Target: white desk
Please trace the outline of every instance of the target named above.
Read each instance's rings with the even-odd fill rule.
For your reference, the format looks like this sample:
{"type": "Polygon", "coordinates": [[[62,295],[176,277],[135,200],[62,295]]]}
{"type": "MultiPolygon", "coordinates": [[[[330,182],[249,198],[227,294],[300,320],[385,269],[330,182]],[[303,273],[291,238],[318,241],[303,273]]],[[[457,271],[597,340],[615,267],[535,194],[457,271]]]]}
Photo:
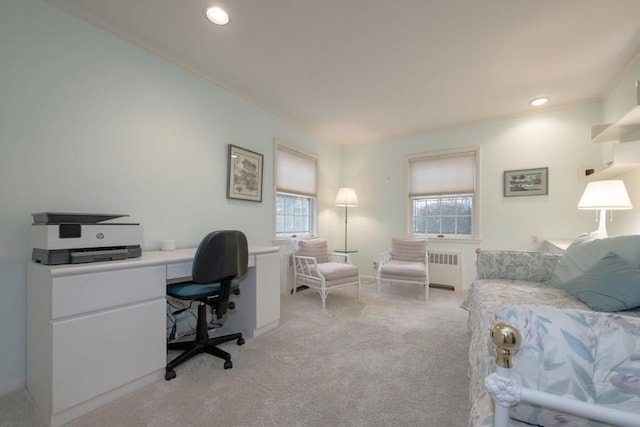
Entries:
{"type": "MultiPolygon", "coordinates": [[[[145,252],[141,257],[127,260],[74,265],[46,266],[30,262],[27,269],[27,381],[28,389],[40,411],[51,426],[59,426],[127,394],[163,378],[166,361],[166,284],[168,280],[190,276],[195,248],[163,252],[159,251],[145,252]]],[[[280,260],[277,247],[249,248],[249,269],[240,282],[241,295],[235,298],[236,310],[229,311],[225,324],[226,329],[241,332],[247,339],[278,327],[280,315],[280,260]]]]}

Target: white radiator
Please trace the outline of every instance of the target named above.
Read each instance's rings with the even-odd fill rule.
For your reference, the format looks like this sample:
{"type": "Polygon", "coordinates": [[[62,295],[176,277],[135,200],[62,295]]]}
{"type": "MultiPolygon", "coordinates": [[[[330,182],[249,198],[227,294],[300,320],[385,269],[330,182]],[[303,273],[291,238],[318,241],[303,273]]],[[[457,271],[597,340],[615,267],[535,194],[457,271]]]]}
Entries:
{"type": "Polygon", "coordinates": [[[461,287],[462,275],[462,252],[434,251],[428,251],[428,258],[429,278],[430,284],[454,289],[461,287]]]}

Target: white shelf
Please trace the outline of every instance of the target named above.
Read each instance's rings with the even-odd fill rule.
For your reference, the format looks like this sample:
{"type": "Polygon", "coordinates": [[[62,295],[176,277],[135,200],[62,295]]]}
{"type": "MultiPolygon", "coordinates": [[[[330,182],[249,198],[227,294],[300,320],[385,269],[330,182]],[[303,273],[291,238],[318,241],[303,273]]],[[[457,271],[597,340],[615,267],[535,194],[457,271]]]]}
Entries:
{"type": "Polygon", "coordinates": [[[609,179],[617,177],[633,169],[640,167],[640,141],[633,141],[635,142],[613,143],[613,160],[606,164],[588,168],[584,168],[581,173],[583,178],[587,181],[609,179]],[[589,168],[594,172],[590,175],[586,173],[589,168]]]}
{"type": "Polygon", "coordinates": [[[635,106],[624,116],[614,123],[592,126],[591,135],[592,142],[597,143],[612,141],[626,142],[640,139],[640,85],[638,81],[636,83],[636,99],[635,106]]]}
{"type": "Polygon", "coordinates": [[[613,179],[633,169],[640,167],[640,164],[634,163],[629,164],[611,164],[592,167],[586,167],[581,169],[579,178],[585,181],[591,181],[613,179]],[[593,174],[587,175],[587,170],[593,170],[593,174]]]}

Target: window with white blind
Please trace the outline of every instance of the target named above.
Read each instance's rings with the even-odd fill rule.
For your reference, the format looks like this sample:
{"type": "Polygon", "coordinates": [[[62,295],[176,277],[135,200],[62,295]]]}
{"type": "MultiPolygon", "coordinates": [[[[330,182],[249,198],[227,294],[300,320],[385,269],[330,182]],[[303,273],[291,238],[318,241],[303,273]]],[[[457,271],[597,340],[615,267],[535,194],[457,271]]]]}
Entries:
{"type": "Polygon", "coordinates": [[[411,226],[411,234],[421,236],[468,239],[478,237],[478,213],[477,205],[478,183],[478,168],[479,148],[472,148],[411,155],[408,160],[409,174],[409,191],[411,226]]]}
{"type": "Polygon", "coordinates": [[[283,239],[290,238],[294,235],[299,237],[315,235],[316,213],[317,171],[317,161],[315,157],[283,145],[276,142],[275,167],[276,202],[275,207],[275,229],[276,239],[283,239]]]}

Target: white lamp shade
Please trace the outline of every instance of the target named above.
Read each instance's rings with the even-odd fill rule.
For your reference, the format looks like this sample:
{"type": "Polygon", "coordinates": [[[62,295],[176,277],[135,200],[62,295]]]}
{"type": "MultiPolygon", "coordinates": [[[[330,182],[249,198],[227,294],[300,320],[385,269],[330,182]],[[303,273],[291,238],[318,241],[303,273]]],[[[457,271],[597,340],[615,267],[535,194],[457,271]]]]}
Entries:
{"type": "Polygon", "coordinates": [[[335,205],[341,206],[345,206],[354,207],[358,206],[358,201],[356,192],[354,188],[348,187],[341,187],[339,191],[335,200],[335,205]]]}
{"type": "Polygon", "coordinates": [[[618,210],[632,209],[632,205],[623,180],[605,180],[601,181],[593,181],[588,183],[582,196],[578,204],[578,209],[600,210],[598,209],[618,210]]]}

